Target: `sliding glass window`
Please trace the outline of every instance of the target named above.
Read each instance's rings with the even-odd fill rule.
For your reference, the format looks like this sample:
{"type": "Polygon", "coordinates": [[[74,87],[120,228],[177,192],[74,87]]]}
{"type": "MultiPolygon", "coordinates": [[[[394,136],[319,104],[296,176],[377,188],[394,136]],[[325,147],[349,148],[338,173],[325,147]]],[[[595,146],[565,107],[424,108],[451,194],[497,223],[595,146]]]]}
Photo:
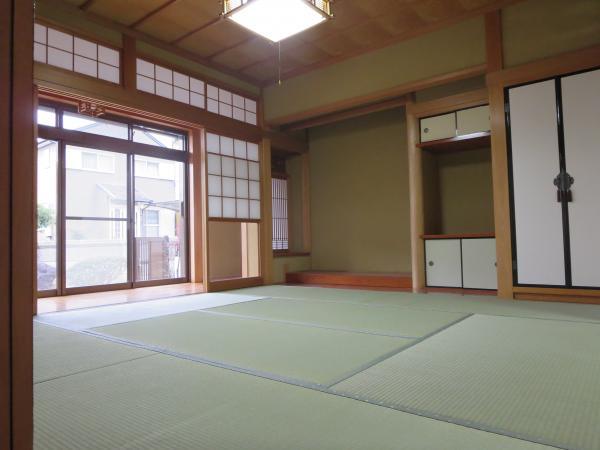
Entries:
{"type": "Polygon", "coordinates": [[[38,287],[41,295],[58,295],[188,281],[187,223],[187,135],[180,131],[151,126],[121,118],[88,116],[60,105],[41,105],[38,112],[38,287]]]}

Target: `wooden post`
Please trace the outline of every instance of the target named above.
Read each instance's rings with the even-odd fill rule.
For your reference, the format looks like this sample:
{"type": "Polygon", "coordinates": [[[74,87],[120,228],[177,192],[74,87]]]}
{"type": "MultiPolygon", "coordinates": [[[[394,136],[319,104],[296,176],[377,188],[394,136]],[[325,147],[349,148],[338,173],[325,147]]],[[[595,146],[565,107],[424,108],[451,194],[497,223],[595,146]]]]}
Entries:
{"type": "Polygon", "coordinates": [[[33,336],[32,321],[35,286],[35,235],[36,229],[35,196],[34,107],[33,64],[32,58],[33,44],[33,3],[14,0],[0,0],[0,96],[3,100],[0,104],[0,449],[29,450],[33,444],[33,336]]]}
{"type": "Polygon", "coordinates": [[[207,240],[207,215],[206,200],[204,194],[206,180],[204,166],[204,155],[205,149],[204,130],[200,129],[193,129],[191,133],[191,155],[189,172],[190,186],[190,247],[189,251],[190,255],[190,280],[195,283],[204,283],[204,291],[207,290],[208,245],[207,240]]]}
{"type": "Polygon", "coordinates": [[[300,156],[302,164],[302,252],[306,253],[310,253],[312,248],[311,227],[311,212],[310,189],[310,156],[308,152],[300,156]]]}
{"type": "Polygon", "coordinates": [[[419,127],[417,117],[413,114],[412,109],[414,105],[414,101],[410,101],[407,105],[406,111],[408,148],[409,172],[411,241],[411,251],[412,257],[411,261],[412,281],[413,292],[421,292],[425,288],[424,251],[424,247],[421,237],[424,233],[423,179],[422,178],[423,171],[422,166],[422,150],[416,146],[419,141],[418,132],[419,127]]]}
{"type": "Polygon", "coordinates": [[[263,139],[260,146],[261,168],[261,205],[261,227],[260,231],[261,263],[261,271],[264,284],[272,284],[272,278],[273,255],[272,244],[272,197],[271,174],[271,143],[269,139],[263,139]]]}
{"type": "Polygon", "coordinates": [[[502,31],[502,23],[501,10],[496,10],[485,14],[485,21],[486,47],[486,55],[487,71],[488,73],[502,70],[503,66],[503,54],[502,31]]]}
{"type": "Polygon", "coordinates": [[[137,58],[136,39],[127,35],[123,35],[123,47],[122,51],[123,65],[122,63],[123,71],[123,86],[127,91],[135,92],[137,88],[136,72],[137,58]]]}

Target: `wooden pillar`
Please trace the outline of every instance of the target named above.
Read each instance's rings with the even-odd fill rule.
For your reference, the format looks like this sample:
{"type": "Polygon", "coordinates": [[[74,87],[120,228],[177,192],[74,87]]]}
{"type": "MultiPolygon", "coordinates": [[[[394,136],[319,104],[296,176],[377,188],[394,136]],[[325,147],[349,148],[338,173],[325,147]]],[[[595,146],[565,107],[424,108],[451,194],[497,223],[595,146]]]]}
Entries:
{"type": "Polygon", "coordinates": [[[190,247],[189,251],[190,255],[190,280],[195,283],[204,283],[204,289],[206,292],[208,276],[207,273],[208,264],[207,260],[208,256],[207,227],[207,209],[206,198],[204,194],[206,191],[206,173],[204,165],[205,157],[205,147],[204,130],[200,129],[194,129],[191,133],[191,156],[189,172],[190,186],[190,247]]]}
{"type": "Polygon", "coordinates": [[[502,31],[502,25],[501,10],[496,10],[485,14],[486,55],[487,71],[488,73],[502,70],[503,66],[503,54],[502,31]]]}
{"type": "Polygon", "coordinates": [[[123,62],[122,66],[123,74],[123,85],[125,89],[134,92],[137,90],[137,71],[136,67],[137,63],[137,58],[136,39],[128,35],[123,35],[123,43],[122,56],[123,62]]]}
{"type": "Polygon", "coordinates": [[[504,108],[504,91],[502,86],[498,85],[488,86],[489,90],[492,137],[491,146],[494,208],[497,261],[498,287],[498,297],[513,298],[512,289],[513,285],[511,237],[508,162],[504,108]]]}
{"type": "Polygon", "coordinates": [[[422,150],[416,145],[419,141],[418,131],[419,127],[418,120],[412,110],[415,101],[412,101],[407,104],[406,110],[409,172],[409,186],[411,238],[411,252],[412,256],[411,260],[412,284],[413,292],[421,292],[425,289],[424,249],[423,242],[421,237],[424,233],[423,179],[422,156],[422,150]]]}
{"type": "Polygon", "coordinates": [[[261,226],[260,230],[261,264],[261,273],[265,284],[272,284],[272,279],[273,253],[272,246],[272,195],[271,176],[271,143],[270,139],[262,139],[260,146],[261,168],[261,226]]]}
{"type": "Polygon", "coordinates": [[[32,320],[35,285],[35,177],[33,67],[33,3],[14,0],[0,0],[0,106],[0,449],[27,450],[32,449],[33,425],[33,342],[32,320]]]}
{"type": "MultiPolygon", "coordinates": [[[[508,184],[509,180],[507,155],[503,89],[500,85],[488,86],[492,139],[491,148],[494,210],[497,262],[498,296],[504,298],[513,298],[513,285],[510,213],[509,191],[508,184]]],[[[486,53],[487,73],[500,71],[504,68],[503,59],[502,24],[501,9],[485,14],[486,53]]]]}

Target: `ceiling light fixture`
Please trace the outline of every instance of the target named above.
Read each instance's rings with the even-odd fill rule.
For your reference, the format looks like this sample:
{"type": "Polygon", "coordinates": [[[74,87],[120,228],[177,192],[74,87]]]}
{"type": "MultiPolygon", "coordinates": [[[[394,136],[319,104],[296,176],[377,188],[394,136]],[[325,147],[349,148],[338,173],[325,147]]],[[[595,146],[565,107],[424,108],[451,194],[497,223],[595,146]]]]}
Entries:
{"type": "Polygon", "coordinates": [[[274,42],[278,42],[323,22],[332,17],[330,6],[330,0],[223,0],[223,15],[242,26],[274,42]]]}

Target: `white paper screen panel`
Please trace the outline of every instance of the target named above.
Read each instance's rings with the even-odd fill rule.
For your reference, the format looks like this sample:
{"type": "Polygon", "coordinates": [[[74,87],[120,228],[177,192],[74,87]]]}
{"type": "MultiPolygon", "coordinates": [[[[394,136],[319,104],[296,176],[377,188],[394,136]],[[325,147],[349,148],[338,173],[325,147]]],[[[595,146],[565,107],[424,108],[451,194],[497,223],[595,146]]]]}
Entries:
{"type": "Polygon", "coordinates": [[[514,212],[518,283],[538,285],[565,285],[564,247],[561,203],[557,202],[557,193],[553,181],[560,171],[559,164],[558,132],[555,84],[553,80],[513,88],[509,90],[514,212]]]}
{"type": "Polygon", "coordinates": [[[600,253],[600,239],[597,228],[600,223],[600,178],[598,174],[600,167],[600,70],[597,70],[561,78],[565,151],[567,172],[576,180],[572,187],[573,199],[569,206],[572,282],[574,287],[600,287],[600,265],[598,261],[600,253]]]}
{"type": "Polygon", "coordinates": [[[207,111],[217,114],[253,125],[257,125],[257,101],[247,98],[209,84],[207,87],[207,111]]]}
{"type": "Polygon", "coordinates": [[[114,49],[41,24],[34,23],[34,61],[51,65],[56,67],[117,84],[120,84],[120,52],[114,49]]]}
{"type": "Polygon", "coordinates": [[[260,167],[258,144],[207,133],[206,138],[207,157],[209,208],[209,218],[224,218],[248,220],[257,220],[261,218],[260,167]]]}
{"type": "Polygon", "coordinates": [[[203,109],[205,108],[205,82],[160,65],[155,64],[139,57],[136,62],[136,71],[137,89],[144,92],[152,94],[203,109]]]}

